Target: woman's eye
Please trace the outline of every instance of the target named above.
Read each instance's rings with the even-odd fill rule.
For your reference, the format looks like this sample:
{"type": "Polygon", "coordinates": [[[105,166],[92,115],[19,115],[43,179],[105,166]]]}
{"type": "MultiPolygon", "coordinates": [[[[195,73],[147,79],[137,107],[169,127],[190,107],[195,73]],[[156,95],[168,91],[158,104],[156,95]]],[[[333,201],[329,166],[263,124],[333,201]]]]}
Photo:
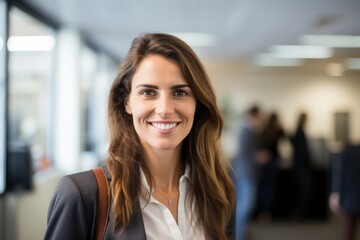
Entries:
{"type": "Polygon", "coordinates": [[[152,90],[142,90],[140,93],[140,95],[147,96],[154,96],[157,94],[152,90]]]}
{"type": "Polygon", "coordinates": [[[176,90],[178,91],[174,91],[174,96],[186,96],[187,94],[185,91],[181,90],[176,90]]]}

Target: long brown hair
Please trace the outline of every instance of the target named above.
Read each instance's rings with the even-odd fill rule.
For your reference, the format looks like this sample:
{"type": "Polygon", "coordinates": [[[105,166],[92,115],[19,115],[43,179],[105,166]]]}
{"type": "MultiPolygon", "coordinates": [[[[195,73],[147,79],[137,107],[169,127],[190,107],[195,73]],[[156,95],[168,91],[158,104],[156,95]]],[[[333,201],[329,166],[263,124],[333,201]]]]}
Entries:
{"type": "Polygon", "coordinates": [[[220,137],[223,125],[223,121],[216,103],[216,98],[209,79],[200,61],[190,47],[181,40],[171,35],[155,33],[142,35],[134,40],[128,54],[120,65],[119,72],[111,88],[109,97],[108,112],[110,136],[109,156],[107,160],[107,165],[112,176],[111,187],[113,198],[113,210],[115,226],[123,229],[129,226],[132,215],[135,211],[134,207],[139,198],[141,188],[140,167],[147,176],[151,175],[145,164],[143,151],[132,122],[132,118],[125,110],[125,103],[131,91],[131,80],[140,63],[148,55],[159,55],[176,61],[195,96],[197,104],[193,126],[189,134],[184,140],[182,146],[182,158],[190,168],[190,183],[188,197],[195,207],[199,221],[202,223],[207,239],[226,239],[226,226],[234,210],[235,195],[233,186],[224,166],[220,146],[220,137]]]}

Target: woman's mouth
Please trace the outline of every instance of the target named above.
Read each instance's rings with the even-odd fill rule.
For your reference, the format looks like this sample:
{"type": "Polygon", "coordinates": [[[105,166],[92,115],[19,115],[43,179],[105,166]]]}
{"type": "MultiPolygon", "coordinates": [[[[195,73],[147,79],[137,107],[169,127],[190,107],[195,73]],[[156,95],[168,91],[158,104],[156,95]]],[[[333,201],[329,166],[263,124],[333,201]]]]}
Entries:
{"type": "Polygon", "coordinates": [[[175,128],[177,125],[177,123],[158,123],[155,122],[151,123],[151,125],[158,129],[163,130],[169,130],[175,128]]]}

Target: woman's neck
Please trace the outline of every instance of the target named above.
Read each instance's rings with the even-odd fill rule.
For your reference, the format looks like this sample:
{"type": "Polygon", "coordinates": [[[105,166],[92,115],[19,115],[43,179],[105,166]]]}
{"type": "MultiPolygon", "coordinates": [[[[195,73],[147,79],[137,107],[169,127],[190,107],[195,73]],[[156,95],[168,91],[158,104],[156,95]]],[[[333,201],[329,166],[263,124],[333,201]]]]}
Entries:
{"type": "Polygon", "coordinates": [[[146,160],[147,166],[153,178],[153,186],[163,192],[167,193],[171,192],[178,191],[180,177],[184,174],[184,165],[180,158],[180,147],[172,150],[161,150],[145,149],[146,160]]]}

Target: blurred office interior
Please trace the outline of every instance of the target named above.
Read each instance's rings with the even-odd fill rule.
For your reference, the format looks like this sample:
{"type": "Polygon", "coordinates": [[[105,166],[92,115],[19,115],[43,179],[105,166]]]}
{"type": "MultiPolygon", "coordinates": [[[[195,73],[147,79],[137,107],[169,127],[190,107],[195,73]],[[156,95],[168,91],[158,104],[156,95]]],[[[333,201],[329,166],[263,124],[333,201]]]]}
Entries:
{"type": "Polygon", "coordinates": [[[250,233],[253,240],[270,239],[340,239],[340,218],[329,211],[328,202],[332,156],[340,151],[347,143],[360,144],[360,2],[356,0],[286,0],[176,1],[158,0],[154,1],[14,0],[0,0],[0,217],[0,240],[42,239],[46,226],[47,208],[58,179],[63,175],[89,169],[105,163],[107,147],[107,93],[116,74],[118,64],[125,55],[133,38],[144,32],[164,32],[176,35],[188,43],[200,57],[212,81],[225,122],[222,138],[225,159],[231,162],[237,149],[237,135],[244,113],[251,104],[259,104],[265,116],[275,110],[278,114],[286,134],[294,134],[298,114],[305,111],[309,116],[306,128],[312,160],[311,165],[314,191],[305,222],[293,222],[289,216],[292,206],[294,189],[291,184],[292,150],[288,139],[281,140],[279,166],[281,170],[276,196],[273,222],[263,225],[254,218],[250,224],[250,233]]]}

